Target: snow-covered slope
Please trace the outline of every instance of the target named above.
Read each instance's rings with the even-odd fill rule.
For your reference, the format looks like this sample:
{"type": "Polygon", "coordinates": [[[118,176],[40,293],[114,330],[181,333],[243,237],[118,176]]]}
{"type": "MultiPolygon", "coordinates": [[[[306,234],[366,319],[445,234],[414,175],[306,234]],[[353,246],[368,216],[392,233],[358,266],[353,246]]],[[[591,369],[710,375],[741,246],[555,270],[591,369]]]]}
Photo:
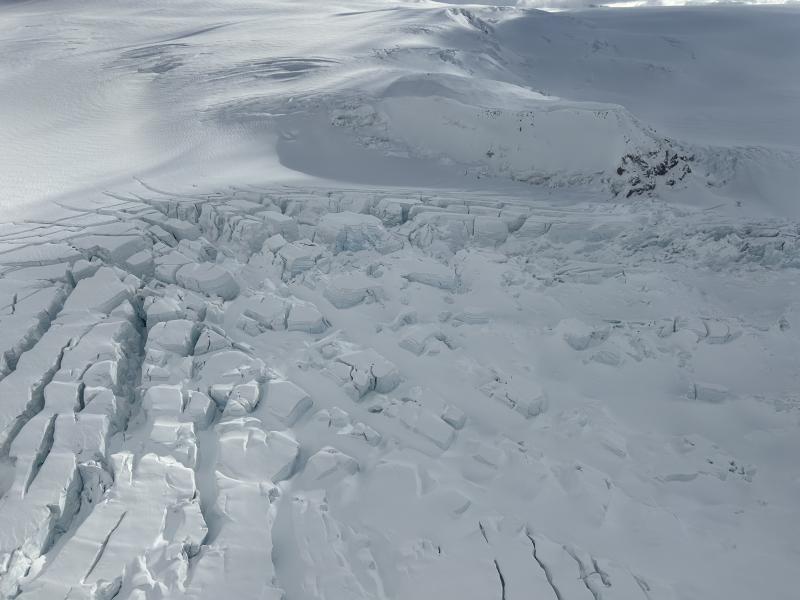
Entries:
{"type": "Polygon", "coordinates": [[[555,14],[509,8],[368,2],[347,7],[310,2],[228,3],[114,3],[37,1],[11,4],[3,8],[4,61],[1,111],[5,124],[0,142],[6,197],[17,209],[59,194],[103,189],[139,177],[200,182],[227,178],[296,181],[306,175],[359,183],[474,186],[481,177],[560,185],[580,183],[621,190],[631,177],[612,185],[624,156],[660,156],[647,164],[660,163],[663,152],[722,160],[748,172],[762,170],[758,191],[793,209],[782,190],[794,180],[798,134],[794,110],[797,99],[797,12],[790,9],[729,8],[720,19],[711,8],[664,11],[605,11],[555,14]],[[764,28],[746,47],[740,43],[743,28],[764,28]],[[784,179],[778,187],[767,185],[773,170],[784,179]],[[698,146],[678,148],[668,137],[698,146]],[[752,146],[766,147],[764,156],[753,152],[752,146]]]}
{"type": "Polygon", "coordinates": [[[513,7],[424,2],[124,2],[34,0],[0,5],[0,578],[0,598],[371,600],[375,599],[794,600],[800,545],[800,370],[800,277],[798,68],[800,9],[727,7],[549,13],[513,7]]]}

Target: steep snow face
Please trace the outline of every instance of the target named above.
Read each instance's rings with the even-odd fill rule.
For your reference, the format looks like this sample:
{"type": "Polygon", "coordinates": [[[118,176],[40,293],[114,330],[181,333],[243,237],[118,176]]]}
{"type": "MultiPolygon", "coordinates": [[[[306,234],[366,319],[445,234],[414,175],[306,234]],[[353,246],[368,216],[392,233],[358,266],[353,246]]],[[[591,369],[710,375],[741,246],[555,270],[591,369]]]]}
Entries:
{"type": "Polygon", "coordinates": [[[376,139],[387,140],[380,145],[392,152],[405,151],[410,155],[449,165],[463,166],[468,173],[536,183],[564,185],[586,182],[613,173],[627,154],[641,155],[659,149],[659,139],[646,130],[621,107],[573,103],[539,95],[514,85],[495,82],[490,92],[469,77],[444,75],[405,76],[393,82],[373,104],[362,105],[353,110],[336,111],[335,124],[345,127],[351,127],[365,144],[373,144],[376,139]]]}

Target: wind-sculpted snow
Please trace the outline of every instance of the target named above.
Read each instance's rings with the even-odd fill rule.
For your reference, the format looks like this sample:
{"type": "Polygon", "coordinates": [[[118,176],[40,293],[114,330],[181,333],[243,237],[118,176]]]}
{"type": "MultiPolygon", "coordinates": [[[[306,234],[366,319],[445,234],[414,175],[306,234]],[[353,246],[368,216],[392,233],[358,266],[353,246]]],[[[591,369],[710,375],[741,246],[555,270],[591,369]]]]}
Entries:
{"type": "MultiPolygon", "coordinates": [[[[355,0],[346,6],[310,2],[172,3],[166,7],[146,2],[6,4],[2,10],[4,75],[1,87],[0,174],[4,175],[4,205],[27,206],[55,196],[104,191],[137,177],[189,187],[203,181],[219,184],[326,179],[378,185],[445,185],[459,187],[586,188],[600,194],[649,195],[710,183],[749,203],[739,192],[743,180],[771,201],[775,213],[796,213],[789,189],[797,187],[798,130],[793,118],[798,100],[792,59],[797,53],[797,11],[731,7],[717,20],[711,8],[679,9],[659,20],[637,10],[554,14],[521,8],[355,0]],[[753,20],[764,33],[745,48],[739,42],[753,20]]],[[[265,231],[253,231],[249,211],[239,206],[240,221],[218,235],[238,235],[257,245],[265,231]]],[[[138,241],[120,238],[110,254],[128,254],[138,241]]],[[[196,230],[171,231],[172,221],[163,230],[191,241],[196,230]]],[[[276,221],[271,230],[291,240],[276,221]]]]}
{"type": "Polygon", "coordinates": [[[748,598],[769,578],[773,598],[791,598],[798,473],[780,458],[797,452],[796,301],[791,293],[800,259],[797,224],[786,221],[751,221],[719,211],[651,206],[649,202],[552,204],[499,195],[288,188],[237,189],[189,197],[142,191],[63,209],[75,219],[101,213],[108,218],[76,233],[54,221],[47,226],[65,233],[59,252],[26,238],[26,223],[5,235],[13,250],[1,254],[5,341],[0,469],[0,591],[7,598],[306,598],[507,598],[598,599],[748,598]],[[770,291],[774,299],[755,313],[749,306],[747,285],[770,291]],[[177,275],[157,267],[180,263],[177,275]],[[239,236],[244,222],[255,236],[239,236]]]}

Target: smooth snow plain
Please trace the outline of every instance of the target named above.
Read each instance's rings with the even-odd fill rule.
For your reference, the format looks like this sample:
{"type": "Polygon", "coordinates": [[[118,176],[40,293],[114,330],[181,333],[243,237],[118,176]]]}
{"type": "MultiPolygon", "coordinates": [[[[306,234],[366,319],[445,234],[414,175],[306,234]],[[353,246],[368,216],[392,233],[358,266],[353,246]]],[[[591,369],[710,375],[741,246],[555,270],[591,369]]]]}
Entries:
{"type": "Polygon", "coordinates": [[[800,552],[800,201],[800,8],[736,6],[592,10],[552,13],[504,5],[364,0],[341,2],[31,0],[0,6],[0,597],[29,599],[522,600],[795,600],[800,552]]]}

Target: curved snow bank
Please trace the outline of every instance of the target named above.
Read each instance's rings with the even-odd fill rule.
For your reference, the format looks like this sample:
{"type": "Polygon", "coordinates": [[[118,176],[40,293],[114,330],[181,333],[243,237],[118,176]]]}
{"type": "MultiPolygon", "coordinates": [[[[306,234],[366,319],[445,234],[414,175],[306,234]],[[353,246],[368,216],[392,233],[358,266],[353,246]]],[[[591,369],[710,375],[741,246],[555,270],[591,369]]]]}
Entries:
{"type": "Polygon", "coordinates": [[[610,182],[624,162],[624,157],[659,157],[671,145],[642,125],[624,107],[598,103],[579,103],[543,95],[513,84],[450,75],[412,74],[394,80],[377,99],[334,110],[333,123],[351,131],[363,145],[391,154],[435,161],[441,165],[481,177],[496,177],[555,186],[610,182]]]}
{"type": "Polygon", "coordinates": [[[410,95],[385,98],[379,106],[389,120],[392,137],[405,141],[423,155],[428,155],[470,166],[491,175],[499,175],[521,180],[567,182],[584,179],[615,169],[623,155],[644,148],[651,149],[655,143],[622,107],[596,105],[583,105],[529,95],[526,109],[521,106],[483,107],[476,88],[473,94],[455,94],[453,98],[438,96],[429,97],[410,95]]]}

